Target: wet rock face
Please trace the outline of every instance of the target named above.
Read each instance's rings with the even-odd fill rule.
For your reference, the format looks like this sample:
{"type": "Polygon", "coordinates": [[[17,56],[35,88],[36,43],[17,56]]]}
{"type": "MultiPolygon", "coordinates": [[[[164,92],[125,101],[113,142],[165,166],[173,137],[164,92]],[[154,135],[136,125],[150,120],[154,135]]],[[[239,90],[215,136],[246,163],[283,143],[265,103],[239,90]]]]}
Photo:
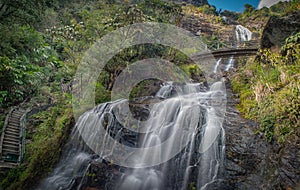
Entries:
{"type": "Polygon", "coordinates": [[[257,123],[242,118],[234,105],[239,101],[235,99],[229,85],[227,88],[228,104],[224,126],[226,131],[226,156],[223,173],[223,184],[230,189],[295,189],[300,188],[300,140],[298,139],[280,146],[274,142],[269,144],[264,138],[263,135],[256,132],[258,125],[257,123]]]}
{"type": "Polygon", "coordinates": [[[277,146],[274,150],[275,154],[272,158],[272,163],[278,168],[277,172],[278,176],[278,178],[282,180],[285,183],[280,183],[280,187],[284,189],[287,188],[300,188],[300,139],[296,139],[296,140],[292,142],[288,142],[286,145],[282,146],[277,146]]]}
{"type": "Polygon", "coordinates": [[[94,190],[111,189],[115,189],[116,181],[120,174],[119,169],[118,167],[106,162],[103,159],[103,162],[96,161],[92,162],[88,168],[84,178],[81,180],[82,185],[79,189],[86,190],[94,190]]]}
{"type": "MultiPolygon", "coordinates": [[[[285,143],[284,147],[274,143],[268,143],[262,135],[257,132],[258,123],[242,118],[236,107],[236,103],[238,103],[238,97],[231,90],[229,82],[227,84],[227,104],[226,115],[224,123],[224,127],[226,132],[226,146],[224,166],[217,180],[209,185],[206,189],[221,190],[228,190],[237,189],[241,190],[264,189],[296,189],[300,187],[300,139],[285,143]]],[[[86,190],[117,189],[118,181],[124,173],[126,169],[105,161],[100,161],[97,157],[89,166],[85,175],[77,179],[78,183],[82,185],[81,189],[86,190]]],[[[153,97],[148,97],[136,101],[132,108],[138,117],[146,117],[145,113],[141,110],[146,109],[148,105],[161,100],[153,97]]],[[[176,188],[175,186],[178,173],[175,168],[165,180],[166,188],[172,189],[176,188]]],[[[132,143],[136,140],[136,136],[128,133],[124,131],[122,140],[134,146],[132,143]]],[[[196,170],[194,166],[191,176],[190,185],[197,180],[197,175],[193,175],[196,170]]],[[[196,159],[199,155],[195,154],[192,159],[196,159]]],[[[177,157],[175,157],[169,162],[176,161],[177,157]]]]}
{"type": "Polygon", "coordinates": [[[261,42],[261,47],[264,48],[280,47],[285,44],[285,39],[289,36],[300,31],[300,12],[294,12],[282,17],[272,16],[269,20],[263,32],[261,42]]]}

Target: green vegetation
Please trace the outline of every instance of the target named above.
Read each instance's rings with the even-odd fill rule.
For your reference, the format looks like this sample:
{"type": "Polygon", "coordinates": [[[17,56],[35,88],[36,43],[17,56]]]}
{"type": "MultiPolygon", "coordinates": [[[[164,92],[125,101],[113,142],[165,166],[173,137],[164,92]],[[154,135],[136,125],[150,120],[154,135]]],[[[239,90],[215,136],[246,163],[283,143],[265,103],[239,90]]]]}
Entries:
{"type": "Polygon", "coordinates": [[[271,16],[277,16],[281,17],[287,14],[287,13],[296,12],[300,10],[300,0],[291,0],[293,1],[285,2],[280,2],[276,4],[269,8],[264,7],[264,8],[257,10],[254,9],[251,5],[247,4],[244,5],[245,7],[243,14],[239,15],[238,22],[245,26],[251,26],[250,22],[251,23],[257,23],[252,26],[251,31],[253,31],[261,33],[265,25],[271,16]]]}
{"type": "Polygon", "coordinates": [[[250,16],[255,10],[255,9],[252,5],[248,4],[245,4],[244,6],[244,10],[243,15],[246,16],[250,16]]]}
{"type": "Polygon", "coordinates": [[[248,17],[252,17],[247,19],[256,18],[261,18],[272,16],[283,16],[287,14],[288,13],[296,11],[300,9],[299,3],[300,1],[298,0],[293,0],[289,2],[280,2],[277,4],[276,4],[269,8],[266,8],[266,7],[259,10],[254,10],[256,9],[252,6],[248,4],[245,4],[245,9],[242,15],[241,20],[245,19],[248,17]]]}
{"type": "Polygon", "coordinates": [[[41,112],[33,116],[29,119],[33,121],[29,127],[27,131],[27,140],[32,142],[26,146],[26,153],[24,163],[19,167],[15,169],[11,170],[7,173],[7,177],[0,183],[0,187],[7,189],[15,190],[20,189],[31,189],[42,177],[46,177],[52,170],[52,169],[56,164],[60,156],[63,147],[69,135],[74,124],[73,114],[71,107],[69,103],[60,101],[57,106],[51,108],[46,111],[41,112]]]}
{"type": "Polygon", "coordinates": [[[239,108],[246,118],[257,120],[261,125],[260,129],[264,134],[268,141],[275,139],[279,142],[283,143],[286,139],[291,138],[300,137],[300,116],[299,112],[300,108],[300,77],[299,73],[300,67],[300,44],[300,33],[298,33],[286,39],[286,44],[281,49],[281,53],[273,53],[268,50],[262,50],[258,56],[253,62],[243,66],[237,76],[234,77],[232,81],[234,91],[239,92],[241,101],[239,105],[239,108]]]}
{"type": "MultiPolygon", "coordinates": [[[[44,111],[40,111],[28,118],[26,152],[24,162],[18,167],[7,172],[1,173],[0,188],[11,190],[23,189],[22,190],[30,189],[51,172],[59,159],[61,150],[67,139],[74,122],[71,103],[70,87],[72,83],[72,79],[77,67],[85,51],[91,47],[95,41],[111,31],[135,23],[153,21],[179,25],[182,17],[182,11],[180,5],[158,0],[152,0],[131,2],[107,1],[79,1],[75,0],[67,1],[48,0],[42,1],[30,1],[25,0],[7,1],[0,1],[0,80],[0,103],[1,113],[10,106],[14,106],[25,101],[25,105],[35,108],[46,107],[44,111]]],[[[156,45],[145,44],[125,49],[111,59],[102,72],[96,85],[96,103],[102,103],[110,100],[110,92],[115,79],[127,65],[146,58],[162,57],[173,62],[180,67],[189,62],[185,56],[173,49],[156,45]]],[[[192,66],[186,66],[186,72],[192,76],[200,73],[192,66]]],[[[146,95],[142,93],[143,89],[137,89],[132,92],[136,97],[146,95]]],[[[4,117],[0,121],[0,130],[2,125],[4,117]]]]}
{"type": "Polygon", "coordinates": [[[193,13],[209,15],[214,16],[218,15],[220,11],[219,12],[217,11],[215,6],[210,5],[206,5],[197,7],[192,5],[188,5],[184,7],[184,8],[188,15],[189,14],[193,13]]]}
{"type": "MultiPolygon", "coordinates": [[[[59,159],[61,150],[67,139],[74,122],[71,103],[71,87],[74,73],[84,54],[97,40],[115,29],[135,23],[146,22],[158,22],[169,23],[179,26],[184,13],[191,11],[203,15],[213,23],[224,29],[226,25],[219,15],[221,11],[216,11],[216,7],[207,5],[198,7],[188,5],[183,7],[177,4],[161,0],[129,1],[108,0],[100,1],[87,0],[83,1],[75,0],[31,0],[0,0],[0,108],[1,112],[0,125],[1,131],[5,117],[5,111],[11,106],[17,105],[24,101],[27,106],[43,110],[29,117],[25,160],[20,166],[7,172],[0,173],[0,188],[11,190],[30,189],[51,172],[59,159]]],[[[252,64],[243,67],[233,82],[234,89],[240,92],[241,103],[239,107],[246,117],[256,119],[262,123],[261,129],[269,140],[275,137],[281,141],[295,134],[299,134],[299,74],[299,33],[289,38],[280,55],[266,50],[261,53],[260,58],[252,64]]],[[[202,72],[182,53],[172,48],[159,45],[143,44],[122,50],[110,60],[103,70],[96,85],[96,92],[95,103],[109,102],[114,82],[123,69],[129,65],[139,60],[150,58],[160,57],[173,63],[182,70],[192,79],[196,81],[203,80],[202,72]]],[[[246,16],[251,11],[251,18],[258,18],[263,14],[279,14],[280,10],[275,8],[268,10],[254,11],[249,6],[243,15],[223,11],[235,20],[239,18],[242,23],[250,19],[246,16]]],[[[131,92],[130,98],[149,95],[157,90],[152,83],[159,83],[153,80],[140,82],[131,92]]],[[[222,46],[220,35],[215,34],[203,36],[203,41],[213,48],[222,46]]],[[[298,0],[294,0],[286,10],[299,10],[298,0]]],[[[189,187],[194,190],[194,183],[189,187]]]]}

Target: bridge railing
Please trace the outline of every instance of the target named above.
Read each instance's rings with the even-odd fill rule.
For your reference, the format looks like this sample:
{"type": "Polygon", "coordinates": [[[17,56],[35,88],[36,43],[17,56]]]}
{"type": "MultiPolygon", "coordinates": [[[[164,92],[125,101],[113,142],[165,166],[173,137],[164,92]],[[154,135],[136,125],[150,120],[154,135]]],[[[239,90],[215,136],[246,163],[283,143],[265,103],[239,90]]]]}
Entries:
{"type": "Polygon", "coordinates": [[[255,48],[259,47],[259,42],[256,40],[249,40],[251,41],[239,42],[228,42],[214,41],[208,44],[205,49],[208,50],[214,51],[216,50],[220,50],[225,49],[223,50],[234,49],[238,49],[255,48]]]}

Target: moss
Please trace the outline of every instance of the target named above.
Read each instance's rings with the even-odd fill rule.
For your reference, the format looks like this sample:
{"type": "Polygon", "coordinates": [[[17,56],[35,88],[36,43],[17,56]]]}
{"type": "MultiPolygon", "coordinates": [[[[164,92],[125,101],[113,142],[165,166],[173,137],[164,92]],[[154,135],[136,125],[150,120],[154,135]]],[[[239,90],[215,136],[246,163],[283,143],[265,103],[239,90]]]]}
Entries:
{"type": "Polygon", "coordinates": [[[153,96],[157,93],[160,88],[160,84],[162,84],[162,81],[155,79],[147,79],[149,80],[144,80],[137,84],[131,91],[130,96],[129,94],[129,99],[131,100],[138,97],[153,96]]]}
{"type": "Polygon", "coordinates": [[[197,82],[204,82],[205,80],[204,75],[200,68],[199,68],[197,64],[183,64],[185,65],[180,65],[180,67],[188,76],[190,78],[197,82]]]}
{"type": "Polygon", "coordinates": [[[189,186],[189,189],[192,190],[196,190],[196,183],[195,182],[191,182],[189,186]]]}

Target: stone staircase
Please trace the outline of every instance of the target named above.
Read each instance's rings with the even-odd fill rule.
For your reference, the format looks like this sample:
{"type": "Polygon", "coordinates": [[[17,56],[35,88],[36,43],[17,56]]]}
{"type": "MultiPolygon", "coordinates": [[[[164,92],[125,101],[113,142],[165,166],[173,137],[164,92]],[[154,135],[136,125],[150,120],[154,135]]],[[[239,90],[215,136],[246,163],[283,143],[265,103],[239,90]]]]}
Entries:
{"type": "Polygon", "coordinates": [[[0,169],[3,168],[12,168],[18,165],[22,160],[23,154],[24,154],[25,136],[25,129],[24,118],[26,114],[27,110],[20,108],[12,108],[6,118],[1,136],[0,143],[0,169]]]}

